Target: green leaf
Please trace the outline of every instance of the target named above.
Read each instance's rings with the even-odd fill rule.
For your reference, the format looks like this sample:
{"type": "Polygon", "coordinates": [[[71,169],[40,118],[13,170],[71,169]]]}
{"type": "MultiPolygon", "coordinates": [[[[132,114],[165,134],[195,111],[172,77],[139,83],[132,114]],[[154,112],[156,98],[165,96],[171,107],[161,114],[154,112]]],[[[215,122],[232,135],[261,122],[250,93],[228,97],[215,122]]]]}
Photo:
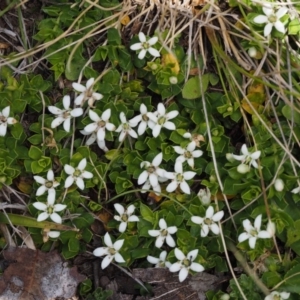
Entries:
{"type": "Polygon", "coordinates": [[[118,157],[121,153],[121,151],[117,149],[112,149],[110,150],[105,153],[105,157],[109,160],[111,161],[112,160],[118,157]]]}
{"type": "Polygon", "coordinates": [[[150,253],[150,249],[143,249],[141,248],[139,249],[139,248],[131,251],[131,257],[134,259],[143,258],[149,255],[150,253]]]}
{"type": "Polygon", "coordinates": [[[146,220],[152,223],[153,225],[154,221],[154,214],[150,208],[142,203],[140,205],[140,212],[142,217],[146,220]]]}
{"type": "Polygon", "coordinates": [[[183,88],[182,92],[183,98],[188,99],[195,99],[201,97],[203,92],[204,93],[207,90],[209,82],[210,76],[209,74],[204,74],[203,76],[199,77],[198,76],[190,78],[186,83],[183,88]]]}
{"type": "Polygon", "coordinates": [[[108,43],[111,45],[121,45],[121,40],[118,30],[115,28],[109,28],[107,31],[107,35],[108,43]]]}
{"type": "Polygon", "coordinates": [[[297,107],[291,107],[289,105],[285,105],[282,109],[282,113],[289,121],[293,121],[292,120],[297,124],[299,125],[300,123],[300,113],[297,111],[298,110],[300,110],[297,107]],[[296,110],[296,108],[298,109],[296,110]]]}
{"type": "Polygon", "coordinates": [[[41,158],[43,154],[43,153],[40,149],[40,148],[33,146],[31,146],[28,154],[30,158],[35,159],[33,160],[37,160],[41,158]]]}
{"type": "Polygon", "coordinates": [[[20,139],[23,132],[24,132],[23,127],[20,123],[18,123],[14,124],[11,128],[11,133],[14,138],[18,140],[20,139]]]}
{"type": "Polygon", "coordinates": [[[285,284],[281,285],[281,289],[287,292],[289,292],[300,293],[300,284],[299,286],[300,278],[300,264],[298,264],[293,267],[285,274],[284,279],[284,283],[285,284]]]}
{"type": "Polygon", "coordinates": [[[85,228],[89,226],[94,222],[94,218],[88,213],[83,213],[80,217],[73,219],[73,222],[76,227],[80,229],[85,228]]]}
{"type": "Polygon", "coordinates": [[[80,244],[79,240],[75,238],[71,238],[68,243],[68,249],[70,252],[74,252],[78,253],[80,249],[80,244]]]}

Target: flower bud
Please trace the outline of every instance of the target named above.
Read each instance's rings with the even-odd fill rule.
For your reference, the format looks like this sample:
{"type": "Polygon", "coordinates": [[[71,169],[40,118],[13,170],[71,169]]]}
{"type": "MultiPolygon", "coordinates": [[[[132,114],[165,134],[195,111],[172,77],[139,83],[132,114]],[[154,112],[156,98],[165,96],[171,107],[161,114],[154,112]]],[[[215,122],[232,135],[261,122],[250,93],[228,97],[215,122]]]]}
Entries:
{"type": "Polygon", "coordinates": [[[244,164],[240,164],[237,168],[237,171],[242,174],[244,174],[250,171],[250,169],[249,165],[244,164]]]}
{"type": "Polygon", "coordinates": [[[223,300],[229,300],[230,299],[230,295],[228,294],[224,294],[218,299],[223,300]]]}
{"type": "Polygon", "coordinates": [[[205,189],[200,189],[197,195],[203,205],[209,205],[211,201],[211,194],[209,189],[207,188],[205,189]]]}
{"type": "Polygon", "coordinates": [[[275,235],[276,229],[275,223],[271,221],[269,221],[267,225],[267,231],[271,236],[272,237],[275,235]]]}
{"type": "Polygon", "coordinates": [[[178,82],[178,80],[176,76],[172,76],[169,78],[169,82],[172,84],[177,84],[178,82]]]}
{"type": "Polygon", "coordinates": [[[233,158],[233,154],[231,153],[226,153],[226,159],[230,162],[232,163],[236,160],[233,158]]]}
{"type": "Polygon", "coordinates": [[[255,58],[257,54],[257,49],[254,47],[252,47],[248,49],[248,52],[249,56],[255,58]]]}
{"type": "Polygon", "coordinates": [[[284,188],[284,184],[283,180],[278,178],[278,179],[275,180],[274,186],[276,191],[281,192],[284,188]]]}

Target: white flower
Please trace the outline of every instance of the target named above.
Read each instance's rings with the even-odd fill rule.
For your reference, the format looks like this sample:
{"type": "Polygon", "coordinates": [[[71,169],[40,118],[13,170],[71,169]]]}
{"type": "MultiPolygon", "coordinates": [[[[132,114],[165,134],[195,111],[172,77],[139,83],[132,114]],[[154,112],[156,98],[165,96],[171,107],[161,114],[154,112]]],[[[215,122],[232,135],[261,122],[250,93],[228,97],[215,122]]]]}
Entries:
{"type": "Polygon", "coordinates": [[[206,211],[206,214],[204,218],[197,216],[192,216],[191,219],[192,222],[200,225],[201,227],[201,237],[206,237],[208,234],[210,229],[214,234],[218,235],[220,233],[220,229],[218,224],[215,223],[218,222],[222,219],[224,215],[224,211],[218,211],[218,212],[214,214],[214,208],[211,206],[209,206],[206,211]]]}
{"type": "Polygon", "coordinates": [[[87,100],[88,102],[89,107],[93,107],[95,101],[97,100],[101,100],[103,97],[103,95],[99,93],[93,91],[94,78],[90,78],[86,83],[86,86],[83,85],[78,83],[73,83],[72,85],[75,90],[82,93],[80,95],[76,97],[75,102],[76,105],[80,105],[82,106],[87,100]]]}
{"type": "Polygon", "coordinates": [[[73,117],[77,117],[82,116],[83,112],[82,108],[77,108],[71,109],[70,106],[70,96],[66,94],[63,98],[63,102],[64,110],[58,108],[54,106],[50,106],[49,105],[48,110],[53,114],[58,116],[53,120],[51,124],[51,128],[55,128],[59,126],[59,125],[63,123],[64,130],[67,132],[71,131],[70,130],[71,122],[71,118],[73,117]]]}
{"type": "Polygon", "coordinates": [[[51,238],[58,238],[60,235],[60,231],[50,231],[46,233],[48,234],[47,235],[51,238]]]}
{"type": "Polygon", "coordinates": [[[210,188],[205,188],[207,189],[200,189],[197,195],[203,205],[209,205],[211,201],[211,193],[209,189],[210,188]]]}
{"type": "Polygon", "coordinates": [[[300,187],[296,187],[298,188],[294,188],[291,192],[291,193],[296,194],[298,194],[300,191],[300,187]]]}
{"type": "Polygon", "coordinates": [[[7,131],[7,125],[10,124],[14,124],[18,121],[17,120],[11,117],[9,117],[10,111],[10,106],[6,106],[0,113],[0,136],[5,136],[7,131]]]}
{"type": "Polygon", "coordinates": [[[119,138],[119,142],[123,141],[127,134],[134,138],[136,138],[138,137],[137,133],[130,127],[136,127],[137,125],[137,123],[128,122],[124,113],[125,112],[121,112],[120,115],[121,125],[114,131],[119,132],[121,132],[119,138]]]}
{"type": "Polygon", "coordinates": [[[34,176],[35,181],[40,184],[43,184],[37,189],[36,194],[36,196],[40,196],[44,194],[47,190],[48,191],[49,197],[52,197],[54,202],[55,196],[55,188],[60,184],[55,180],[53,171],[51,170],[50,169],[47,173],[47,179],[45,179],[40,176],[34,176]],[[51,194],[51,196],[49,195],[51,194]]]}
{"type": "Polygon", "coordinates": [[[290,293],[286,292],[280,292],[282,293],[275,291],[271,292],[268,296],[266,296],[264,300],[284,300],[289,299],[290,295],[290,293]]]}
{"type": "Polygon", "coordinates": [[[130,205],[125,211],[124,207],[120,204],[114,204],[114,206],[116,210],[119,214],[119,216],[114,216],[114,219],[121,222],[119,226],[119,232],[123,233],[126,230],[128,221],[129,222],[138,222],[139,220],[138,216],[132,215],[135,209],[135,207],[134,205],[130,205]]]}
{"type": "Polygon", "coordinates": [[[47,204],[41,202],[37,202],[33,203],[33,206],[37,209],[43,211],[38,217],[37,220],[38,222],[46,220],[49,216],[53,222],[61,224],[62,222],[61,216],[56,213],[59,212],[65,209],[66,207],[66,205],[60,204],[55,204],[54,206],[55,199],[49,198],[48,196],[47,203],[47,204]]]}
{"type": "Polygon", "coordinates": [[[160,230],[148,230],[148,234],[153,237],[157,237],[156,238],[155,246],[158,248],[161,248],[165,240],[166,240],[166,243],[171,247],[175,247],[176,245],[175,241],[174,240],[171,235],[177,232],[177,228],[178,227],[174,226],[167,227],[167,224],[165,220],[161,218],[159,221],[159,224],[160,230]]]}
{"type": "Polygon", "coordinates": [[[159,256],[159,258],[154,257],[149,255],[147,257],[148,262],[152,264],[155,264],[155,268],[162,268],[167,267],[168,269],[171,265],[171,263],[167,261],[166,260],[167,255],[167,251],[162,251],[159,256]]]}
{"type": "Polygon", "coordinates": [[[164,178],[165,170],[158,168],[162,161],[163,155],[164,154],[160,153],[154,157],[151,164],[150,162],[146,161],[141,162],[140,167],[143,168],[147,168],[139,175],[138,180],[138,184],[144,184],[142,188],[144,190],[148,190],[152,185],[153,190],[156,192],[160,193],[161,192],[161,188],[159,184],[160,178],[164,178]]]}
{"type": "Polygon", "coordinates": [[[186,194],[190,194],[190,188],[186,181],[192,179],[196,174],[196,172],[191,171],[183,172],[182,162],[180,161],[176,161],[175,164],[175,171],[174,173],[170,172],[165,172],[164,175],[167,178],[172,180],[172,182],[166,187],[166,191],[170,193],[171,192],[175,191],[179,184],[181,190],[186,194]]]}
{"type": "Polygon", "coordinates": [[[194,143],[189,143],[186,148],[183,148],[179,146],[173,146],[174,149],[176,153],[180,154],[180,156],[178,156],[176,160],[180,160],[182,163],[186,161],[191,168],[194,168],[194,158],[197,158],[203,155],[203,151],[199,150],[195,150],[196,146],[196,144],[194,143]]]}
{"type": "Polygon", "coordinates": [[[86,171],[85,170],[87,164],[86,157],[79,162],[79,163],[76,169],[73,167],[67,164],[64,167],[65,172],[69,175],[66,179],[65,182],[65,188],[68,188],[75,182],[78,187],[82,190],[83,190],[85,186],[84,183],[83,179],[89,179],[93,177],[93,173],[86,171]]]}
{"type": "Polygon", "coordinates": [[[153,137],[157,137],[160,133],[162,127],[163,127],[169,130],[175,130],[176,128],[175,123],[168,121],[176,117],[179,113],[178,111],[174,110],[170,112],[166,113],[166,111],[165,107],[163,103],[159,103],[157,108],[157,112],[153,113],[149,112],[147,115],[151,121],[155,123],[154,128],[153,126],[152,131],[153,137]]]}
{"type": "Polygon", "coordinates": [[[188,139],[192,142],[188,145],[192,144],[196,145],[194,146],[200,147],[200,142],[204,142],[205,140],[204,136],[200,134],[195,133],[195,134],[192,135],[190,132],[187,132],[183,134],[183,137],[188,139]]]}
{"type": "Polygon", "coordinates": [[[116,130],[115,129],[115,125],[111,123],[109,123],[109,119],[111,115],[111,109],[109,109],[105,110],[102,114],[100,118],[97,113],[96,113],[90,109],[89,111],[89,115],[90,119],[94,122],[86,126],[85,125],[84,131],[88,133],[91,133],[96,132],[97,134],[97,140],[102,141],[106,140],[105,139],[105,130],[112,131],[116,130]]]}
{"type": "Polygon", "coordinates": [[[91,133],[86,132],[85,130],[81,130],[80,133],[84,135],[90,135],[87,140],[86,139],[85,145],[89,145],[88,146],[92,144],[96,141],[100,149],[101,149],[105,152],[109,151],[108,150],[107,146],[106,148],[105,140],[102,141],[97,139],[97,130],[91,133]]]}
{"type": "Polygon", "coordinates": [[[260,231],[261,226],[262,216],[261,214],[256,217],[256,218],[254,222],[254,228],[251,223],[248,219],[247,219],[243,221],[243,225],[244,229],[246,232],[241,233],[238,238],[239,243],[240,243],[248,239],[249,239],[249,245],[251,249],[255,249],[256,240],[259,238],[263,238],[263,239],[267,238],[271,238],[271,236],[270,232],[264,230],[260,231]]]}
{"type": "Polygon", "coordinates": [[[179,270],[179,281],[182,282],[186,279],[189,273],[189,269],[195,272],[200,272],[204,271],[204,267],[201,264],[194,262],[198,254],[198,249],[193,250],[191,251],[185,256],[183,252],[177,248],[175,248],[174,252],[176,257],[179,261],[173,264],[169,267],[170,272],[178,272],[179,270]]]}
{"type": "Polygon", "coordinates": [[[153,128],[155,124],[149,119],[148,114],[147,107],[143,104],[141,104],[140,109],[141,114],[136,116],[130,120],[129,119],[129,123],[133,124],[137,124],[140,122],[139,126],[138,127],[138,135],[143,135],[147,128],[148,127],[152,129],[153,128]]]}
{"type": "Polygon", "coordinates": [[[278,178],[277,178],[274,183],[275,190],[279,192],[283,191],[284,187],[284,183],[282,179],[278,178]]]}
{"type": "Polygon", "coordinates": [[[159,51],[152,47],[158,40],[158,37],[153,37],[148,40],[147,40],[145,35],[143,32],[139,32],[139,34],[138,34],[140,42],[138,43],[136,43],[130,46],[130,49],[135,51],[137,50],[141,50],[138,56],[139,59],[143,59],[146,55],[147,52],[149,52],[152,56],[156,57],[160,57],[160,55],[159,51]]]}
{"type": "Polygon", "coordinates": [[[238,166],[237,171],[240,173],[245,173],[251,170],[250,169],[251,164],[254,168],[258,168],[258,165],[256,161],[260,156],[261,155],[261,151],[256,151],[252,153],[248,151],[246,144],[243,144],[241,148],[241,151],[242,155],[236,155],[232,154],[232,156],[234,159],[243,162],[238,166]],[[249,166],[247,165],[248,163],[249,165],[249,166]]]}
{"type": "Polygon", "coordinates": [[[101,264],[101,268],[104,269],[111,263],[113,259],[117,262],[120,263],[124,263],[125,261],[119,252],[119,251],[122,247],[124,242],[124,238],[123,240],[119,240],[117,241],[113,244],[110,236],[107,232],[104,237],[104,243],[105,243],[107,247],[101,247],[97,248],[92,252],[96,256],[102,256],[106,255],[101,264]]]}
{"type": "Polygon", "coordinates": [[[266,23],[265,27],[264,28],[264,35],[265,37],[269,36],[272,30],[273,26],[281,33],[285,33],[285,27],[283,23],[279,20],[288,12],[288,7],[282,7],[277,10],[269,3],[264,3],[262,9],[265,15],[260,15],[254,18],[253,21],[258,24],[262,24],[266,23]]]}

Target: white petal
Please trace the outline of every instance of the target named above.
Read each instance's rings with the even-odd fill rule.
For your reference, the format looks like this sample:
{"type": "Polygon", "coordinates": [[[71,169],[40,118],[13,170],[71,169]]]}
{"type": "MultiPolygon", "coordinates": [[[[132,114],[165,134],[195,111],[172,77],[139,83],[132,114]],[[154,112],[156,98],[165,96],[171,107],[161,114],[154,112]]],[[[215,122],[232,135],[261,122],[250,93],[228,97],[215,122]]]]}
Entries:
{"type": "Polygon", "coordinates": [[[132,203],[131,205],[127,207],[127,210],[126,208],[127,213],[129,216],[132,215],[135,210],[135,207],[132,203]]]}
{"type": "MultiPolygon", "coordinates": [[[[203,155],[203,151],[199,150],[196,150],[192,152],[192,154],[194,158],[197,158],[203,155]]],[[[189,145],[192,144],[191,142],[189,145]]]]}
{"type": "Polygon", "coordinates": [[[82,178],[78,177],[77,179],[76,177],[76,184],[78,187],[79,188],[82,190],[85,188],[84,182],[82,178]]]}
{"type": "Polygon", "coordinates": [[[121,112],[119,116],[120,120],[121,120],[122,124],[127,123],[127,120],[124,112],[121,112]]]}
{"type": "Polygon", "coordinates": [[[188,270],[186,268],[182,268],[179,273],[179,281],[182,282],[187,278],[188,274],[188,270]]]}
{"type": "Polygon", "coordinates": [[[152,264],[156,264],[160,262],[160,259],[157,258],[149,255],[147,257],[148,262],[152,264]]]}
{"type": "Polygon", "coordinates": [[[41,186],[37,189],[36,196],[40,196],[44,194],[47,189],[43,184],[42,186],[41,186]]]}
{"type": "Polygon", "coordinates": [[[188,184],[184,181],[180,183],[180,188],[184,193],[189,195],[191,192],[190,193],[190,188],[188,184]]]}
{"type": "Polygon", "coordinates": [[[101,267],[103,269],[104,269],[110,264],[113,259],[113,256],[109,255],[108,255],[102,260],[101,267]]]}
{"type": "Polygon", "coordinates": [[[250,237],[249,240],[249,245],[251,249],[254,249],[255,247],[256,242],[257,238],[255,237],[250,237]]]}
{"type": "Polygon", "coordinates": [[[89,112],[89,116],[92,121],[97,122],[101,121],[101,119],[98,115],[97,113],[90,109],[89,112]]]}
{"type": "Polygon", "coordinates": [[[175,124],[173,122],[167,121],[163,124],[163,127],[169,130],[175,130],[176,128],[175,124]]]}
{"type": "Polygon", "coordinates": [[[122,247],[124,243],[124,239],[122,240],[117,240],[114,244],[114,246],[113,246],[115,250],[119,251],[122,247]]]}
{"type": "Polygon", "coordinates": [[[87,133],[91,133],[95,131],[96,130],[98,126],[97,123],[92,123],[84,127],[84,131],[87,133]]]}
{"type": "Polygon", "coordinates": [[[63,117],[58,117],[54,119],[51,124],[51,128],[55,128],[62,124],[65,120],[63,117]]]}
{"type": "Polygon", "coordinates": [[[185,153],[185,149],[181,148],[183,147],[177,146],[173,146],[174,149],[176,153],[180,154],[184,154],[185,153]]]}
{"type": "Polygon", "coordinates": [[[106,123],[106,124],[105,128],[109,131],[114,131],[116,128],[114,124],[110,123],[106,123]]]}
{"type": "Polygon", "coordinates": [[[46,220],[49,216],[50,215],[46,212],[41,213],[38,217],[37,220],[39,222],[46,220]]]}
{"type": "Polygon", "coordinates": [[[166,191],[170,193],[174,191],[175,191],[178,186],[177,180],[176,182],[175,180],[173,181],[166,187],[166,191]]]}
{"type": "Polygon", "coordinates": [[[48,192],[47,201],[48,205],[53,205],[55,201],[56,193],[54,189],[49,189],[48,192]]]}
{"type": "Polygon", "coordinates": [[[32,204],[35,208],[39,210],[46,211],[47,209],[47,205],[44,203],[40,202],[36,202],[32,204]]]}
{"type": "Polygon", "coordinates": [[[158,39],[159,38],[155,36],[151,38],[146,42],[150,45],[151,46],[157,43],[158,39]]]}
{"type": "Polygon", "coordinates": [[[74,182],[74,178],[72,176],[68,176],[65,181],[65,188],[69,188],[74,182]]]}
{"type": "Polygon", "coordinates": [[[93,173],[92,173],[88,171],[84,171],[81,173],[81,177],[87,179],[89,179],[93,177],[93,173]]]}
{"type": "Polygon", "coordinates": [[[89,89],[91,88],[94,83],[94,78],[90,78],[86,83],[86,88],[89,89]]]}
{"type": "Polygon", "coordinates": [[[198,254],[198,249],[196,249],[191,251],[187,254],[187,258],[191,260],[192,261],[194,261],[198,254]]]}
{"type": "Polygon", "coordinates": [[[159,258],[163,263],[166,259],[167,255],[167,251],[162,251],[159,256],[159,258]]]}
{"type": "MultiPolygon", "coordinates": [[[[92,98],[96,100],[101,100],[103,97],[103,95],[99,93],[95,92],[92,94],[92,98]]],[[[91,104],[90,106],[92,106],[91,104]]]]}
{"type": "Polygon", "coordinates": [[[290,297],[290,293],[286,292],[281,292],[280,295],[282,299],[288,299],[290,297]]]}
{"type": "Polygon", "coordinates": [[[184,172],[183,175],[183,176],[185,180],[189,180],[193,178],[196,174],[196,172],[190,171],[186,171],[188,172],[184,172]]]}
{"type": "Polygon", "coordinates": [[[132,129],[130,129],[128,133],[129,133],[130,136],[134,138],[138,138],[138,136],[136,132],[132,129]]]}
{"type": "Polygon", "coordinates": [[[208,225],[204,224],[202,224],[201,233],[200,232],[201,237],[206,237],[207,236],[209,232],[209,228],[208,225]]]}
{"type": "Polygon", "coordinates": [[[138,57],[139,59],[143,59],[145,56],[147,52],[147,50],[143,49],[142,49],[139,54],[138,57]]]}
{"type": "Polygon", "coordinates": [[[54,210],[55,212],[59,212],[63,210],[67,207],[67,205],[61,204],[55,204],[54,206],[54,210]]]}
{"type": "MultiPolygon", "coordinates": [[[[175,111],[171,111],[166,114],[166,115],[169,120],[174,118],[180,113],[178,111],[174,110],[175,111]]],[[[193,148],[192,150],[188,150],[190,151],[194,150],[193,148]]]]}
{"type": "Polygon", "coordinates": [[[81,105],[85,97],[85,94],[83,93],[78,96],[76,98],[74,102],[76,105],[81,105]]]}
{"type": "Polygon", "coordinates": [[[156,57],[160,57],[160,53],[157,49],[150,47],[148,50],[148,51],[152,56],[156,57]]]}
{"type": "Polygon", "coordinates": [[[203,223],[204,219],[198,216],[193,216],[192,215],[191,220],[193,223],[201,225],[203,223]]]}
{"type": "Polygon", "coordinates": [[[56,213],[52,213],[50,216],[51,220],[56,223],[61,224],[62,222],[62,220],[60,216],[56,213]]]}
{"type": "Polygon", "coordinates": [[[158,230],[148,230],[148,234],[153,237],[156,237],[160,235],[160,231],[158,230]]]}
{"type": "Polygon", "coordinates": [[[63,124],[63,127],[66,132],[69,132],[70,130],[71,123],[71,119],[69,118],[65,120],[63,124]]]}
{"type": "Polygon", "coordinates": [[[249,239],[249,234],[245,232],[244,232],[240,234],[238,238],[239,243],[241,243],[246,240],[249,239]]]}
{"type": "Polygon", "coordinates": [[[82,159],[79,163],[77,168],[81,171],[83,171],[85,168],[87,164],[87,161],[85,157],[84,159],[82,159]]]}
{"type": "Polygon", "coordinates": [[[72,175],[75,171],[75,169],[71,166],[67,164],[64,166],[64,170],[68,175],[72,175]]]}
{"type": "Polygon", "coordinates": [[[272,23],[268,23],[268,25],[267,23],[264,29],[264,36],[266,37],[270,35],[273,27],[273,24],[272,23]]]}
{"type": "Polygon", "coordinates": [[[260,157],[261,153],[261,151],[256,151],[250,155],[251,158],[256,160],[257,159],[260,157]]]}
{"type": "Polygon", "coordinates": [[[154,157],[154,158],[152,162],[152,165],[156,167],[157,167],[161,164],[163,156],[162,152],[158,154],[154,157]]]}
{"type": "Polygon", "coordinates": [[[153,127],[152,133],[153,137],[157,137],[160,133],[161,129],[161,125],[159,124],[155,124],[154,129],[153,127]]]}
{"type": "Polygon", "coordinates": [[[262,9],[265,15],[268,16],[269,16],[274,13],[274,10],[270,3],[263,3],[263,7],[262,9]]]}
{"type": "Polygon", "coordinates": [[[53,181],[54,179],[54,174],[53,170],[49,170],[47,173],[47,178],[49,181],[53,181]]]}
{"type": "Polygon", "coordinates": [[[172,234],[176,233],[178,229],[177,228],[176,226],[171,226],[167,228],[168,232],[171,234],[172,234]]]}
{"type": "Polygon", "coordinates": [[[274,25],[277,30],[278,31],[282,33],[285,33],[285,28],[284,24],[280,21],[276,21],[274,25]]]}
{"type": "Polygon", "coordinates": [[[126,135],[126,133],[127,132],[123,131],[120,133],[119,140],[118,138],[119,142],[121,142],[125,139],[126,135]]]}
{"type": "Polygon", "coordinates": [[[175,241],[174,240],[171,235],[167,235],[166,239],[166,243],[171,247],[175,247],[176,245],[175,241]]]}
{"type": "Polygon", "coordinates": [[[103,128],[99,128],[97,132],[97,139],[100,141],[104,141],[105,139],[105,129],[103,128]]]}
{"type": "Polygon", "coordinates": [[[52,114],[57,115],[62,114],[63,111],[60,109],[54,106],[48,106],[48,109],[52,114]]]}
{"type": "Polygon", "coordinates": [[[6,118],[8,118],[10,113],[10,106],[5,107],[2,111],[2,115],[6,118]]]}
{"type": "Polygon", "coordinates": [[[252,231],[254,229],[252,225],[251,226],[251,222],[247,219],[243,221],[243,225],[244,229],[248,232],[252,231]]]}
{"type": "Polygon", "coordinates": [[[224,211],[220,211],[215,214],[214,215],[212,218],[212,219],[214,222],[218,222],[222,219],[224,215],[224,211]]]}
{"type": "Polygon", "coordinates": [[[271,238],[271,236],[269,232],[264,230],[259,232],[258,233],[257,237],[259,238],[263,238],[263,239],[267,238],[271,238]]]}
{"type": "Polygon", "coordinates": [[[180,262],[177,262],[173,264],[169,267],[169,271],[172,272],[178,272],[181,268],[182,266],[180,262]]]}
{"type": "Polygon", "coordinates": [[[174,168],[176,173],[181,174],[183,173],[183,169],[182,162],[179,160],[178,159],[175,163],[175,164],[174,168]]]}
{"type": "Polygon", "coordinates": [[[156,174],[152,173],[149,175],[149,180],[152,187],[154,187],[158,185],[158,178],[156,174]]]}
{"type": "Polygon", "coordinates": [[[159,235],[156,239],[155,245],[157,248],[161,248],[164,242],[165,238],[166,237],[160,236],[159,235]]]}
{"type": "MultiPolygon", "coordinates": [[[[142,114],[138,115],[131,119],[129,121],[130,124],[136,124],[142,121],[142,115],[140,115],[142,114]]],[[[131,126],[134,127],[136,126],[131,126]]]]}
{"type": "Polygon", "coordinates": [[[45,184],[46,181],[43,177],[39,176],[35,176],[33,177],[36,182],[41,184],[45,184]]]}
{"type": "Polygon", "coordinates": [[[261,226],[262,216],[261,214],[257,216],[254,222],[254,226],[257,231],[259,231],[261,226]]]}
{"type": "Polygon", "coordinates": [[[138,222],[139,220],[139,218],[137,216],[133,215],[128,218],[128,222],[138,222]]]}
{"type": "Polygon", "coordinates": [[[286,7],[281,7],[276,13],[277,18],[279,19],[285,15],[288,11],[288,8],[286,7]]]}
{"type": "Polygon", "coordinates": [[[60,236],[60,232],[58,231],[50,231],[46,234],[51,238],[56,238],[60,236]]]}
{"type": "Polygon", "coordinates": [[[125,210],[123,206],[121,204],[117,203],[115,204],[114,205],[115,210],[119,213],[120,216],[124,214],[125,210]]]}
{"type": "Polygon", "coordinates": [[[190,269],[196,272],[200,272],[204,271],[204,268],[201,264],[193,262],[190,267],[190,269]]]}
{"type": "Polygon", "coordinates": [[[83,113],[83,109],[81,108],[74,108],[70,113],[71,116],[74,117],[78,117],[82,115],[83,113]]]}
{"type": "Polygon", "coordinates": [[[213,206],[209,206],[206,211],[206,218],[212,219],[210,218],[212,218],[214,214],[214,210],[213,206]]]}
{"type": "Polygon", "coordinates": [[[104,242],[108,247],[112,248],[115,246],[113,246],[111,238],[108,232],[104,235],[104,242]]]}
{"type": "Polygon", "coordinates": [[[86,87],[81,84],[77,83],[72,83],[72,87],[77,91],[80,92],[84,92],[86,91],[86,87]]]}
{"type": "Polygon", "coordinates": [[[210,229],[214,234],[219,235],[220,231],[220,229],[218,225],[216,224],[211,224],[210,227],[210,229]]]}
{"type": "Polygon", "coordinates": [[[167,229],[167,223],[166,222],[162,217],[159,221],[159,225],[160,229],[167,229]]]}
{"type": "Polygon", "coordinates": [[[115,257],[115,261],[119,263],[124,263],[125,261],[123,257],[122,257],[120,253],[116,253],[114,259],[115,257]]]}
{"type": "Polygon", "coordinates": [[[132,45],[131,44],[130,49],[134,51],[142,49],[142,43],[136,43],[132,45]]]}
{"type": "Polygon", "coordinates": [[[185,259],[186,257],[182,251],[180,249],[176,248],[174,249],[174,253],[177,259],[181,261],[185,259]]]}
{"type": "Polygon", "coordinates": [[[268,21],[268,20],[267,16],[261,15],[258,16],[253,19],[253,20],[255,23],[260,24],[267,23],[268,21]]]}
{"type": "Polygon", "coordinates": [[[146,41],[146,37],[144,33],[143,32],[139,32],[138,36],[141,43],[147,42],[146,41]]]}
{"type": "Polygon", "coordinates": [[[138,179],[138,183],[139,185],[145,183],[148,178],[148,173],[145,169],[139,176],[138,179]]]}
{"type": "Polygon", "coordinates": [[[111,109],[106,109],[102,114],[101,118],[106,122],[108,121],[111,115],[111,109]]]}
{"type": "Polygon", "coordinates": [[[71,103],[70,96],[69,95],[65,95],[63,98],[63,105],[66,110],[68,110],[70,107],[70,101],[71,103]]]}
{"type": "Polygon", "coordinates": [[[104,255],[110,254],[109,253],[108,247],[98,247],[100,248],[96,248],[93,252],[94,255],[100,257],[104,255]]]}

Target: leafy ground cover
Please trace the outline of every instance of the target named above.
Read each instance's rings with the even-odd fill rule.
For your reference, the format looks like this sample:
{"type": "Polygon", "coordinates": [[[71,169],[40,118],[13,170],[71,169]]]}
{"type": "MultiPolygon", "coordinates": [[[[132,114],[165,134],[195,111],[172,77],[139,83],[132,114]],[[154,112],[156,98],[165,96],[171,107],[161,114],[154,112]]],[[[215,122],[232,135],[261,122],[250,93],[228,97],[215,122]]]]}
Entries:
{"type": "MultiPolygon", "coordinates": [[[[25,2],[15,0],[1,2],[0,21],[0,136],[1,250],[11,246],[22,246],[47,252],[55,249],[72,265],[81,265],[80,270],[88,278],[79,285],[77,296],[81,299],[124,299],[99,279],[104,273],[108,281],[120,277],[134,278],[137,288],[131,292],[131,299],[164,297],[154,293],[155,287],[145,275],[160,266],[179,282],[188,282],[201,274],[219,277],[219,282],[204,292],[207,300],[241,299],[299,299],[300,261],[299,153],[300,45],[300,7],[297,2],[247,1],[158,0],[40,1],[25,2]],[[145,274],[137,274],[139,268],[144,268],[145,274]]],[[[122,279],[121,289],[126,289],[127,282],[122,279]]],[[[187,290],[184,297],[188,299],[193,293],[187,290]]]]}

